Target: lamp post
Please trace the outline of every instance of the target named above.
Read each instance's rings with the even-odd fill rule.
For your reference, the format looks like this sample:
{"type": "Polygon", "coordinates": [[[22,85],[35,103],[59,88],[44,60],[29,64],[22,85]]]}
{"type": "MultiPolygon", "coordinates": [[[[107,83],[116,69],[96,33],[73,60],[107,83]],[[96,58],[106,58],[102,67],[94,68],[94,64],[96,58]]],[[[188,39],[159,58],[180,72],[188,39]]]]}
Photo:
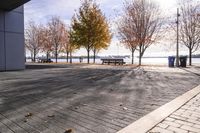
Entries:
{"type": "Polygon", "coordinates": [[[179,67],[179,19],[180,15],[179,12],[179,8],[177,8],[177,22],[176,20],[177,26],[177,39],[176,52],[176,67],[179,67]]]}

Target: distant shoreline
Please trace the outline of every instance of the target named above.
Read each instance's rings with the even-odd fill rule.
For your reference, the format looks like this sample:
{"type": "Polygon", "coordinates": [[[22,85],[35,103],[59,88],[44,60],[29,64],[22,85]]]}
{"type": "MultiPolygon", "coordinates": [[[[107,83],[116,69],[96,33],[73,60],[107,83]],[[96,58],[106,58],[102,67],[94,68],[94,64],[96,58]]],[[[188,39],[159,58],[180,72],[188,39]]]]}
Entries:
{"type": "MultiPolygon", "coordinates": [[[[97,56],[96,59],[107,58],[132,58],[129,56],[130,57],[127,56],[97,56]]],[[[168,56],[159,56],[161,57],[157,56],[151,56],[153,57],[149,56],[148,57],[146,56],[141,58],[168,58],[168,56]]],[[[79,59],[81,57],[84,59],[87,59],[87,57],[85,56],[75,56],[71,58],[75,59],[79,59]]],[[[191,58],[200,58],[200,55],[197,56],[195,55],[191,58]]],[[[66,59],[66,57],[58,57],[58,59],[66,59]]],[[[37,57],[36,59],[47,58],[45,57],[37,57]]],[[[31,59],[31,57],[26,57],[26,59],[31,59]]],[[[48,57],[51,59],[56,59],[53,57],[48,57]]],[[[93,56],[91,56],[90,59],[93,59],[93,56]]],[[[135,58],[140,58],[137,56],[135,56],[135,58]]],[[[184,55],[179,55],[182,56],[186,56],[184,55]]],[[[70,58],[69,59],[70,61],[70,58]]]]}
{"type": "MultiPolygon", "coordinates": [[[[142,57],[145,58],[169,58],[167,57],[142,57]]],[[[191,57],[194,58],[200,58],[200,57],[191,57]]],[[[138,57],[137,56],[137,58],[138,58],[138,57]]]]}

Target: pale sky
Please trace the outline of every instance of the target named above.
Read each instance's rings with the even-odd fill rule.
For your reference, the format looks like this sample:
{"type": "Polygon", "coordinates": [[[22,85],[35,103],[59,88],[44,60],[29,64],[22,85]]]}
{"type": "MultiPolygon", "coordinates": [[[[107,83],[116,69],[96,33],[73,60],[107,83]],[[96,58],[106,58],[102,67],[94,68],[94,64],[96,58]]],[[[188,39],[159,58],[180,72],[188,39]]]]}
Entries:
{"type": "MultiPolygon", "coordinates": [[[[51,16],[54,15],[60,16],[60,18],[64,20],[66,24],[70,24],[71,17],[72,17],[75,11],[79,8],[80,4],[80,0],[31,0],[30,2],[25,5],[25,25],[29,20],[33,20],[37,22],[38,23],[46,23],[51,16]]],[[[124,0],[97,0],[97,3],[100,4],[100,7],[102,11],[107,17],[110,22],[115,19],[118,11],[120,12],[122,8],[124,0]]],[[[131,54],[129,50],[125,49],[119,42],[116,37],[114,37],[111,43],[109,48],[100,52],[99,55],[129,55],[131,54]]],[[[158,46],[158,43],[157,45],[150,47],[148,51],[147,49],[146,55],[168,55],[174,54],[176,53],[170,49],[173,49],[173,46],[166,44],[159,44],[162,45],[162,46],[158,46]],[[167,46],[163,46],[164,45],[168,45],[167,46]]],[[[174,16],[174,12],[175,12],[177,7],[176,2],[176,0],[154,0],[158,3],[159,3],[161,8],[163,12],[163,14],[168,14],[166,15],[174,16]]],[[[86,55],[86,50],[82,49],[74,53],[77,55],[86,55]]]]}
{"type": "MultiPolygon", "coordinates": [[[[66,23],[70,23],[70,20],[72,16],[74,13],[74,11],[78,9],[80,5],[80,0],[32,0],[27,4],[25,6],[25,22],[26,22],[31,19],[32,19],[40,23],[41,22],[42,23],[46,21],[50,17],[53,15],[57,15],[61,17],[66,23]]],[[[110,18],[115,17],[116,15],[115,11],[118,10],[120,11],[121,7],[122,8],[124,0],[97,0],[97,3],[100,4],[100,7],[105,14],[110,18]]],[[[176,0],[153,0],[159,3],[164,12],[168,12],[173,10],[176,5],[176,0]]]]}

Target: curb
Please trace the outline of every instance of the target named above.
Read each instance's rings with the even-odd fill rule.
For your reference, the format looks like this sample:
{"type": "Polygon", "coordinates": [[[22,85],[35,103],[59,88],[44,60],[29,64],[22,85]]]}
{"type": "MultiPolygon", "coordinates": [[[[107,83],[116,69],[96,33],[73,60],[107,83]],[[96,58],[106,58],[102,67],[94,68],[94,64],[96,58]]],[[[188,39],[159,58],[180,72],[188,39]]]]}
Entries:
{"type": "Polygon", "coordinates": [[[200,85],[180,96],[168,103],[160,107],[152,112],[148,114],[131,124],[116,133],[145,133],[147,132],[154,127],[163,120],[171,114],[182,106],[187,102],[200,93],[200,85]]]}

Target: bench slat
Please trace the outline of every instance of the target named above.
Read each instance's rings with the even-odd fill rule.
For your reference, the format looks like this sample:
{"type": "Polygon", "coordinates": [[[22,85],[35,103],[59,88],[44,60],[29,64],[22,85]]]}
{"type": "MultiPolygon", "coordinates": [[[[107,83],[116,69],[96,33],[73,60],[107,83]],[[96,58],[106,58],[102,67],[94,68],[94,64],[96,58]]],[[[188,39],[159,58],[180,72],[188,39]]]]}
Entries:
{"type": "Polygon", "coordinates": [[[114,62],[115,66],[117,64],[121,65],[125,64],[125,63],[123,59],[100,59],[102,60],[102,64],[106,64],[104,63],[108,64],[112,63],[113,64],[114,62]]]}

